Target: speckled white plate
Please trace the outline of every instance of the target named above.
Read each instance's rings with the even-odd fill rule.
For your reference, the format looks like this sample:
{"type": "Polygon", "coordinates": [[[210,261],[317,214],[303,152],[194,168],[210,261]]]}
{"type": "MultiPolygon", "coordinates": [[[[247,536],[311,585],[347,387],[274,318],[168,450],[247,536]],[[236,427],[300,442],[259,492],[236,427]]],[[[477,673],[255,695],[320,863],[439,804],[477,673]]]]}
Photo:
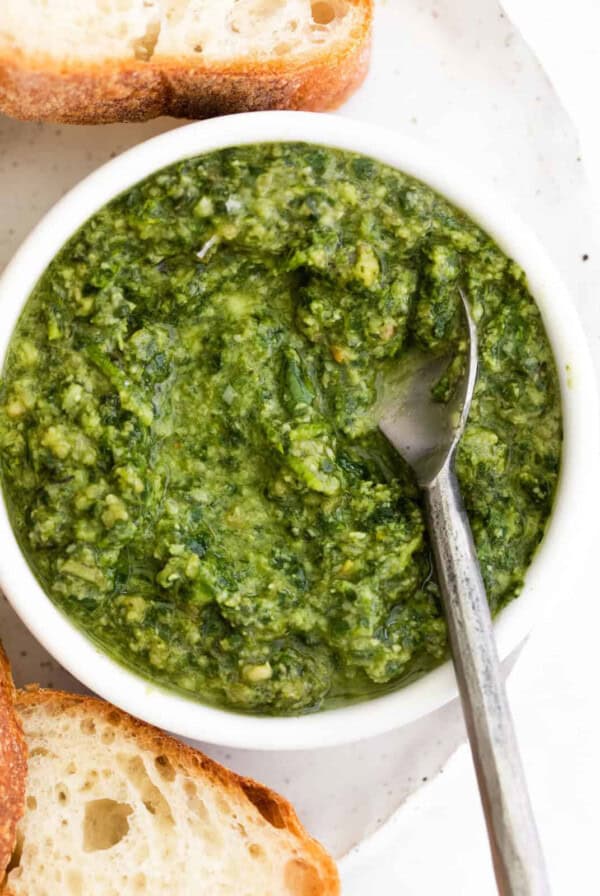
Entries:
{"type": "MultiPolygon", "coordinates": [[[[542,71],[493,0],[447,0],[433,3],[414,0],[383,0],[378,4],[374,64],[366,85],[341,113],[385,124],[443,147],[497,185],[521,215],[539,233],[572,288],[579,288],[580,255],[586,250],[582,214],[584,184],[579,169],[575,136],[542,71]]],[[[433,776],[463,737],[460,712],[454,704],[400,731],[348,747],[276,756],[207,748],[216,757],[277,787],[294,800],[309,828],[339,856],[377,830],[423,779],[433,776]]],[[[92,128],[62,128],[0,121],[0,188],[3,198],[0,216],[0,266],[41,214],[70,186],[112,154],[177,123],[165,120],[139,125],[92,128]]],[[[14,663],[18,683],[33,680],[57,686],[78,687],[29,637],[6,606],[0,605],[0,629],[14,663]]],[[[342,864],[350,878],[361,851],[342,864]]]]}

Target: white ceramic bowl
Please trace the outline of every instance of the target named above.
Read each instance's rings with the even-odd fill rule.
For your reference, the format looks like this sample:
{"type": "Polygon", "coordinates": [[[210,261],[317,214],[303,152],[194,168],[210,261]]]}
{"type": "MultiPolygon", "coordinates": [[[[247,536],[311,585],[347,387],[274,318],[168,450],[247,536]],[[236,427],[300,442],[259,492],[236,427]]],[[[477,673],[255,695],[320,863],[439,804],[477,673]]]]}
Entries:
{"type": "MultiPolygon", "coordinates": [[[[304,141],[361,152],[421,179],[468,213],[525,269],[555,354],[561,385],[564,421],[563,463],[554,511],[546,535],[529,570],[522,595],[501,612],[496,622],[499,651],[503,658],[525,638],[537,616],[566,583],[585,531],[592,530],[590,479],[598,459],[598,428],[595,383],[584,335],[561,280],[534,237],[497,196],[446,157],[393,132],[338,117],[292,112],[242,114],[188,125],[149,140],[109,162],[74,188],[47,214],[22,245],[0,280],[0,362],[4,359],[11,333],[27,298],[47,265],[72,233],[109,200],[158,169],[182,159],[228,146],[266,141],[304,141]]],[[[203,705],[153,686],[100,652],[47,598],[24,559],[11,528],[4,503],[0,500],[0,583],[11,604],[34,635],[57,660],[89,688],[138,717],[183,736],[231,746],[259,749],[298,749],[339,744],[383,732],[423,716],[457,695],[454,673],[449,662],[399,691],[354,705],[294,718],[269,718],[238,714],[203,705]]]]}

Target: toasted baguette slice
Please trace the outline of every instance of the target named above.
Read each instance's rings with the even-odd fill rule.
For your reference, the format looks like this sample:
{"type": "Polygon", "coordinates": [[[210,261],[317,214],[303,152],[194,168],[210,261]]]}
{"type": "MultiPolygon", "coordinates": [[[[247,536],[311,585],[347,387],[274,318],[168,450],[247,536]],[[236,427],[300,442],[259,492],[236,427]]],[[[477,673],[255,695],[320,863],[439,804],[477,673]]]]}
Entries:
{"type": "Polygon", "coordinates": [[[336,107],[360,84],[368,68],[373,0],[0,0],[0,111],[17,118],[76,123],[96,123],[148,119],[162,114],[192,118],[259,109],[295,109],[324,110],[336,107]]]}
{"type": "Polygon", "coordinates": [[[319,844],[307,836],[290,804],[255,781],[237,776],[196,751],[97,699],[37,689],[19,693],[17,704],[29,750],[26,812],[18,827],[18,845],[2,896],[201,896],[328,896],[340,893],[336,866],[319,844]]]}
{"type": "Polygon", "coordinates": [[[0,644],[0,880],[12,854],[16,838],[16,826],[23,814],[25,802],[25,791],[27,768],[27,751],[20,721],[14,707],[15,691],[7,658],[0,644]]]}

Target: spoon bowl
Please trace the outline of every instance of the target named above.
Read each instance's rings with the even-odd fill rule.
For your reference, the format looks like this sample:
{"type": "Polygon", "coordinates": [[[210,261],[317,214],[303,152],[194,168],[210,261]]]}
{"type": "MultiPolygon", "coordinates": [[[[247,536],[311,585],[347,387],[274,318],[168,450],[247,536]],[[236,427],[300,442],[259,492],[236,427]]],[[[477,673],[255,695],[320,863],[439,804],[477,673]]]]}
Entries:
{"type": "Polygon", "coordinates": [[[440,401],[434,394],[434,388],[453,359],[447,355],[438,357],[419,351],[408,354],[401,366],[389,379],[384,388],[384,397],[379,404],[379,428],[396,450],[412,468],[420,485],[424,487],[433,481],[456,448],[463,433],[468,416],[476,382],[478,366],[478,344],[476,327],[463,290],[459,290],[466,323],[466,343],[462,340],[457,349],[466,356],[461,377],[448,401],[440,401]]]}

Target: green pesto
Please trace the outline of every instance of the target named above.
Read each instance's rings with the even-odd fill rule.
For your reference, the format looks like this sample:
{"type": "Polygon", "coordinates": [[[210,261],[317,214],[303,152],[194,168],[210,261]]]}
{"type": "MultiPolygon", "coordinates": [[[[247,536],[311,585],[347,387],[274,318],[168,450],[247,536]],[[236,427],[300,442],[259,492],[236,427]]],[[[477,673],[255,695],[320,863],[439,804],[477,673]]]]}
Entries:
{"type": "MultiPolygon", "coordinates": [[[[16,533],[34,572],[53,601],[104,649],[150,679],[203,700],[255,712],[290,714],[376,693],[412,679],[446,657],[446,639],[419,495],[411,474],[378,433],[371,410],[385,372],[414,348],[460,355],[461,323],[459,283],[469,298],[480,336],[480,377],[458,460],[458,471],[493,612],[517,596],[551,510],[561,456],[560,397],[551,349],[522,272],[479,228],[426,185],[366,157],[302,144],[275,144],[229,149],[179,163],[145,180],[102,209],[65,246],[36,286],[12,338],[0,388],[0,447],[3,485],[16,533]]],[[[439,386],[440,401],[450,396],[455,368],[439,386]]]]}

